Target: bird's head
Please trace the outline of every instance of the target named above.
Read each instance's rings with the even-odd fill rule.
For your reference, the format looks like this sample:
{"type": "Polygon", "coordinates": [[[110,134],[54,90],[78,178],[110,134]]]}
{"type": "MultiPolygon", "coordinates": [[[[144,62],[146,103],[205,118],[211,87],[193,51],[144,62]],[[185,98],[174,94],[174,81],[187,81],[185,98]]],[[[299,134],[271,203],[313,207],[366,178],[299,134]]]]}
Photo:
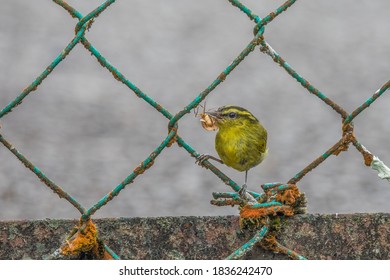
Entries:
{"type": "Polygon", "coordinates": [[[232,105],[227,105],[216,109],[218,110],[206,112],[206,115],[210,116],[215,122],[216,126],[220,129],[222,129],[243,126],[253,124],[255,124],[259,122],[257,118],[252,115],[249,111],[241,107],[232,105]]]}

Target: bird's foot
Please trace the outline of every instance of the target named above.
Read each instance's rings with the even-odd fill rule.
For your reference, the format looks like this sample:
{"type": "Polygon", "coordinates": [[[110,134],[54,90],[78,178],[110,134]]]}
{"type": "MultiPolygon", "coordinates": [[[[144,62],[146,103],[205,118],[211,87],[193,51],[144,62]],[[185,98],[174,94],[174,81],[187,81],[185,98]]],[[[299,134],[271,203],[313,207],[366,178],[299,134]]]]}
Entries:
{"type": "Polygon", "coordinates": [[[201,155],[197,158],[195,163],[199,165],[199,166],[203,166],[204,162],[205,161],[209,159],[210,157],[211,159],[211,156],[207,154],[203,154],[201,155]]]}
{"type": "Polygon", "coordinates": [[[238,192],[238,195],[244,200],[248,202],[248,204],[250,204],[252,205],[257,203],[257,201],[247,190],[247,186],[245,183],[240,189],[238,192]]]}
{"type": "Polygon", "coordinates": [[[196,160],[196,163],[201,166],[204,166],[204,162],[207,160],[211,159],[216,161],[222,164],[223,164],[223,161],[213,156],[206,154],[202,154],[201,156],[200,154],[196,160]]]}
{"type": "Polygon", "coordinates": [[[246,197],[247,190],[247,186],[245,183],[240,189],[238,192],[238,194],[239,194],[241,198],[245,199],[246,197]]]}

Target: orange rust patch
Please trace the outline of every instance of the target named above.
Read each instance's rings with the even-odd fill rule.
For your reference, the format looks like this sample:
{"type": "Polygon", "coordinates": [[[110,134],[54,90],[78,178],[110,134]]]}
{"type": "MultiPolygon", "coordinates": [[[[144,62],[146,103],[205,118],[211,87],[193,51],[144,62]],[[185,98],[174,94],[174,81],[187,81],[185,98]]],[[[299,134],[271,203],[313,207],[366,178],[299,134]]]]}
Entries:
{"type": "Polygon", "coordinates": [[[224,81],[225,80],[227,75],[223,72],[218,76],[218,78],[219,80],[224,81]]]}
{"type": "Polygon", "coordinates": [[[255,219],[271,215],[275,216],[279,213],[281,213],[287,216],[291,216],[294,214],[293,209],[289,206],[272,206],[268,207],[254,208],[248,205],[246,205],[241,208],[240,213],[240,218],[243,219],[255,219]]]}
{"type": "MultiPolygon", "coordinates": [[[[269,211],[269,209],[264,207],[262,208],[253,208],[247,205],[246,205],[242,207],[240,211],[240,217],[243,219],[257,218],[261,217],[265,217],[269,211]]],[[[275,213],[276,215],[276,212],[275,213]]]]}
{"type": "Polygon", "coordinates": [[[342,151],[347,151],[350,143],[357,139],[356,138],[354,134],[354,130],[352,122],[347,124],[343,124],[342,129],[343,134],[342,139],[342,143],[337,149],[334,153],[334,155],[338,156],[342,151]]]}
{"type": "MultiPolygon", "coordinates": [[[[114,71],[110,71],[113,76],[117,81],[122,82],[123,82],[118,74],[114,71]]],[[[102,63],[100,64],[104,67],[106,66],[102,63]]]]}
{"type": "Polygon", "coordinates": [[[174,137],[172,137],[172,139],[168,142],[167,147],[171,147],[173,143],[177,141],[177,127],[172,127],[168,132],[169,134],[172,130],[173,131],[176,133],[174,137]]]}
{"type": "Polygon", "coordinates": [[[149,162],[146,166],[145,169],[149,169],[154,163],[154,161],[149,162]]]}
{"type": "Polygon", "coordinates": [[[273,12],[272,11],[269,15],[271,20],[275,18],[276,16],[277,15],[273,12]]]}
{"type": "Polygon", "coordinates": [[[98,233],[96,227],[91,220],[89,220],[83,224],[80,220],[80,225],[74,228],[70,237],[66,240],[66,244],[60,248],[61,253],[68,256],[72,255],[74,256],[78,255],[81,259],[83,253],[89,256],[90,259],[95,259],[112,260],[113,258],[105,249],[103,241],[98,238],[98,233]]]}
{"type": "Polygon", "coordinates": [[[167,147],[171,147],[173,144],[174,143],[175,143],[177,139],[176,135],[168,142],[167,147]]]}
{"type": "Polygon", "coordinates": [[[154,161],[152,161],[150,162],[146,165],[145,166],[143,162],[142,162],[132,171],[138,175],[142,174],[154,164],[154,161]]]}
{"type": "Polygon", "coordinates": [[[342,144],[340,144],[338,148],[335,150],[333,154],[336,156],[338,156],[341,152],[346,151],[348,150],[349,144],[351,142],[347,141],[343,136],[343,140],[342,144]]]}
{"type": "Polygon", "coordinates": [[[114,260],[114,259],[105,249],[104,252],[103,259],[106,260],[114,260]]]}
{"type": "Polygon", "coordinates": [[[157,109],[155,110],[162,111],[163,109],[163,107],[159,104],[157,104],[155,108],[157,109]]]}
{"type": "Polygon", "coordinates": [[[97,231],[96,227],[90,219],[84,224],[80,224],[75,234],[66,240],[66,244],[60,248],[62,255],[77,255],[83,252],[88,252],[93,250],[93,249],[98,247],[97,231]]]}
{"type": "Polygon", "coordinates": [[[276,199],[278,201],[282,203],[287,205],[291,205],[295,203],[296,201],[300,196],[301,195],[297,187],[295,186],[290,189],[285,190],[282,192],[277,194],[276,199]]]}
{"type": "Polygon", "coordinates": [[[365,165],[367,166],[371,166],[371,164],[373,160],[373,155],[367,152],[363,152],[363,156],[365,165]]]}
{"type": "Polygon", "coordinates": [[[144,169],[142,163],[134,169],[133,172],[139,175],[144,173],[145,170],[144,169]]]}
{"type": "Polygon", "coordinates": [[[259,245],[263,248],[267,250],[270,250],[274,252],[278,252],[278,249],[276,237],[273,235],[268,235],[270,236],[266,236],[260,243],[259,241],[259,245]]]}

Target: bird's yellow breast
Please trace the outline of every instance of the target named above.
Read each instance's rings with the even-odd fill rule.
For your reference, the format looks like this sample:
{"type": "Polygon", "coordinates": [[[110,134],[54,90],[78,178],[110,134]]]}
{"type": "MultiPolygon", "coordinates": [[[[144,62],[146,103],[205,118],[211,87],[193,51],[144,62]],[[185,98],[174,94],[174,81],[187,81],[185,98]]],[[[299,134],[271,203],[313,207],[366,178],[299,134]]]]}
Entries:
{"type": "Polygon", "coordinates": [[[222,161],[227,165],[239,171],[245,171],[261,163],[267,154],[266,142],[267,140],[267,132],[259,122],[255,123],[244,123],[238,126],[221,126],[217,134],[215,141],[215,147],[218,154],[222,161]]]}

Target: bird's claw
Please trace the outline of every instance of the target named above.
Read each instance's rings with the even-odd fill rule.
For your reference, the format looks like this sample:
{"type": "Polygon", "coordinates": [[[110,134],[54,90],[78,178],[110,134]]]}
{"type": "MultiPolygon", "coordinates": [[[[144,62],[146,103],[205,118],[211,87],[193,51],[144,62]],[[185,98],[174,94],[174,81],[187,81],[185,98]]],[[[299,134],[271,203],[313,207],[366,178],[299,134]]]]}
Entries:
{"type": "Polygon", "coordinates": [[[210,155],[206,154],[201,154],[203,155],[199,155],[197,158],[195,163],[199,165],[199,166],[203,166],[204,165],[204,161],[208,160],[210,157],[210,155]]]}
{"type": "Polygon", "coordinates": [[[247,203],[252,205],[257,203],[257,200],[253,197],[254,196],[247,191],[247,186],[248,185],[244,184],[237,193],[238,193],[239,197],[245,201],[247,201],[247,203]]]}
{"type": "Polygon", "coordinates": [[[247,186],[245,183],[240,189],[238,192],[238,194],[239,194],[241,198],[245,199],[246,197],[247,190],[247,186]]]}

